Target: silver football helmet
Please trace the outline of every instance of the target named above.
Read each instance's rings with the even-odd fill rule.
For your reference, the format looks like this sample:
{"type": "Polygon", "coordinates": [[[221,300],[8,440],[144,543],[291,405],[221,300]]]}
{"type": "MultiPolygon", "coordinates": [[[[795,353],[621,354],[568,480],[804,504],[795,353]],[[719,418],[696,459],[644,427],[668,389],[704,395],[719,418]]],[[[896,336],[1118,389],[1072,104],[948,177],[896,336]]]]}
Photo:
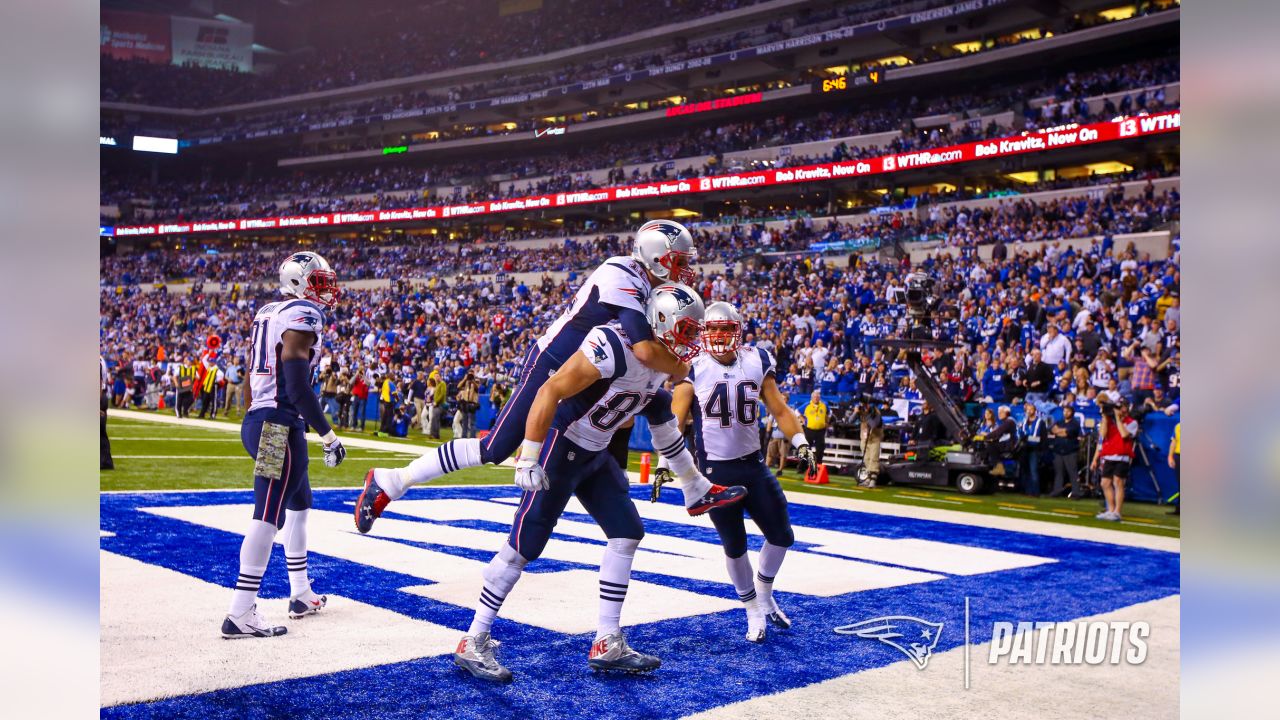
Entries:
{"type": "Polygon", "coordinates": [[[665,283],[653,289],[646,310],[646,316],[653,330],[655,338],[665,346],[682,361],[687,362],[701,352],[701,336],[705,309],[702,301],[695,291],[685,285],[674,283],[665,283]]]}
{"type": "Polygon", "coordinates": [[[732,353],[741,345],[743,318],[733,305],[726,302],[715,302],[708,306],[705,310],[703,343],[708,351],[716,355],[724,355],[732,353]]]}
{"type": "Polygon", "coordinates": [[[696,279],[690,266],[698,260],[691,235],[682,224],[668,220],[654,220],[645,223],[635,232],[633,257],[643,264],[652,274],[663,281],[690,284],[696,279]]]}
{"type": "Polygon", "coordinates": [[[315,252],[302,251],[291,254],[279,267],[279,276],[282,295],[314,301],[330,308],[336,303],[341,291],[335,273],[324,258],[315,252]]]}

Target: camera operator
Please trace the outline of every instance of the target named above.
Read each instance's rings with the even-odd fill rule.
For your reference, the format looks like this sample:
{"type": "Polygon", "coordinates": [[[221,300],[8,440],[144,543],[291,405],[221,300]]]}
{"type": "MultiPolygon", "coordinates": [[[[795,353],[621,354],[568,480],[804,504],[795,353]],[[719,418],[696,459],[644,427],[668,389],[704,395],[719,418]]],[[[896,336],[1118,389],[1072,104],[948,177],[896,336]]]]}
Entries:
{"type": "Polygon", "coordinates": [[[1097,400],[1102,417],[1098,430],[1100,440],[1091,464],[1094,469],[1101,468],[1101,483],[1107,508],[1097,515],[1097,519],[1120,522],[1125,492],[1125,483],[1129,476],[1134,452],[1138,423],[1130,415],[1126,408],[1113,402],[1108,395],[1100,394],[1097,400]]]}
{"type": "Polygon", "coordinates": [[[856,409],[856,419],[860,427],[860,444],[866,476],[860,483],[865,487],[875,487],[880,470],[880,455],[884,432],[881,408],[879,400],[862,397],[856,409]]]}
{"type": "Polygon", "coordinates": [[[462,431],[461,438],[474,438],[476,433],[475,423],[476,419],[476,413],[479,407],[479,382],[472,370],[468,370],[459,382],[457,390],[457,404],[458,410],[462,415],[461,427],[462,431]]]}

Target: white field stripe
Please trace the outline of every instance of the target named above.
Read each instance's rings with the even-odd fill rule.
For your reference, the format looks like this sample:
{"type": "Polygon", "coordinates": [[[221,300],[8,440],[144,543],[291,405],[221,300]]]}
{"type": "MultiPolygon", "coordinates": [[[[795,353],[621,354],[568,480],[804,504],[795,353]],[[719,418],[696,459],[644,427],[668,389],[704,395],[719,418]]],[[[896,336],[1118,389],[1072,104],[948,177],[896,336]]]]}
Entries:
{"type": "MultiPolygon", "coordinates": [[[[376,535],[360,535],[354,529],[351,514],[312,510],[308,518],[308,550],[422,579],[431,583],[399,588],[404,592],[428,597],[465,608],[473,608],[483,583],[482,574],[487,563],[397,542],[388,538],[493,551],[506,541],[507,534],[383,517],[377,525],[376,535]]],[[[505,619],[568,634],[586,633],[597,626],[598,570],[575,569],[553,572],[527,573],[521,578],[521,591],[508,598],[501,611],[505,619]]],[[[722,597],[697,593],[632,579],[628,593],[628,624],[637,624],[713,613],[742,607],[727,587],[722,597]]],[[[143,507],[143,511],[240,534],[253,506],[232,504],[189,507],[143,507]]],[[[542,556],[564,558],[599,567],[603,546],[552,538],[542,556]]],[[[698,577],[723,577],[723,554],[700,565],[698,577]]],[[[603,532],[592,524],[593,539],[604,540],[603,532]]],[[[707,543],[708,554],[717,554],[720,546],[707,543]]],[[[652,562],[663,562],[662,555],[653,552],[652,562]]],[[[496,506],[509,519],[510,507],[496,506]]]]}
{"type": "MultiPolygon", "coordinates": [[[[881,720],[1034,718],[1038,720],[1076,720],[1080,718],[1112,718],[1175,719],[1179,717],[1180,596],[1172,596],[1083,619],[1102,621],[1149,622],[1148,655],[1142,665],[989,665],[991,626],[973,626],[971,689],[964,690],[964,645],[932,656],[925,670],[918,670],[904,655],[891,665],[849,674],[812,685],[722,706],[689,716],[685,720],[776,720],[780,718],[804,718],[808,720],[881,720]]],[[[875,643],[868,639],[832,635],[832,642],[875,643]]],[[[814,618],[834,626],[863,618],[814,618]]],[[[958,638],[963,630],[949,627],[942,631],[958,638]]],[[[1241,712],[1225,717],[1245,717],[1241,712]]],[[[1031,621],[1036,618],[1008,618],[1031,621]]]]}
{"type": "MultiPolygon", "coordinates": [[[[1051,563],[1057,561],[1031,555],[983,548],[969,547],[942,542],[912,538],[882,538],[836,530],[792,525],[796,540],[814,546],[811,552],[845,557],[952,575],[973,575],[1051,563]]],[[[689,516],[682,506],[665,503],[656,504],[641,502],[636,504],[639,514],[644,518],[698,527],[706,527],[705,518],[689,516]]],[[[644,547],[678,553],[680,548],[666,548],[658,543],[664,542],[661,536],[646,535],[644,547]]],[[[568,511],[585,514],[586,510],[576,498],[571,498],[567,505],[568,511]]],[[[793,570],[793,556],[799,558],[812,553],[793,552],[788,555],[788,578],[790,583],[793,570]]],[[[754,523],[747,523],[747,533],[759,536],[760,532],[754,523]]],[[[519,498],[495,498],[496,502],[506,504],[517,502],[519,498]]],[[[443,501],[427,501],[435,507],[446,507],[443,501]]],[[[407,514],[416,513],[411,504],[403,511],[407,514]]],[[[563,520],[555,527],[558,533],[563,520]]],[[[818,596],[826,593],[809,592],[818,596]]]]}
{"type": "MultiPolygon", "coordinates": [[[[119,417],[156,424],[238,433],[241,425],[188,418],[180,419],[175,417],[134,411],[115,411],[111,417],[119,417]]],[[[439,441],[427,441],[419,445],[388,442],[345,434],[338,434],[342,442],[348,448],[380,449],[405,454],[418,455],[441,444],[439,441]]],[[[309,432],[308,437],[309,442],[319,444],[315,434],[309,432]]],[[[110,423],[107,433],[110,437],[110,423]]]]}
{"type": "MultiPolygon", "coordinates": [[[[101,661],[101,705],[107,706],[343,671],[451,653],[462,632],[332,594],[331,588],[315,588],[328,596],[328,605],[318,616],[297,620],[286,619],[287,599],[259,600],[259,608],[271,623],[289,627],[284,637],[227,641],[220,637],[219,626],[232,591],[171,570],[109,552],[100,552],[101,572],[100,639],[101,661]]],[[[227,558],[229,573],[236,558],[227,558]]],[[[269,571],[283,573],[280,567],[269,571]]]]}

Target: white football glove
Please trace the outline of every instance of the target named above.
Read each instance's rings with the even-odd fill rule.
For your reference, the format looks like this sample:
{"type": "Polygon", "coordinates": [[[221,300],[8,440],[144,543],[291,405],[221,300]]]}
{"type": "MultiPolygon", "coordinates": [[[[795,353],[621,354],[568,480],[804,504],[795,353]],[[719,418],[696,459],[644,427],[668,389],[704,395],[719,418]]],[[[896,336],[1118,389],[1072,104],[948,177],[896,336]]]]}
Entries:
{"type": "Polygon", "coordinates": [[[336,467],[344,461],[346,456],[346,449],[332,431],[323,438],[324,462],[327,467],[336,467]]]}
{"type": "Polygon", "coordinates": [[[522,459],[517,461],[514,481],[517,486],[523,490],[531,492],[549,489],[549,479],[543,467],[538,464],[536,458],[522,459]]]}

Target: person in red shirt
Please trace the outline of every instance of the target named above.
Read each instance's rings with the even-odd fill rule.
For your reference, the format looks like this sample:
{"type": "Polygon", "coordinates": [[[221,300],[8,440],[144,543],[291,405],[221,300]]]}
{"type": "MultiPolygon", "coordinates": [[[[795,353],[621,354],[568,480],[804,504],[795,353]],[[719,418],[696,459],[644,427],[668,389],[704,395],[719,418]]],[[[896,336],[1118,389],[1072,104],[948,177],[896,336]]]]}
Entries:
{"type": "Polygon", "coordinates": [[[1139,424],[1130,415],[1126,407],[1108,402],[1105,395],[1099,395],[1099,402],[1102,418],[1098,429],[1100,441],[1093,457],[1092,468],[1101,468],[1101,482],[1107,509],[1096,515],[1096,519],[1119,522],[1122,518],[1121,512],[1124,500],[1126,480],[1129,476],[1139,424]]]}
{"type": "Polygon", "coordinates": [[[365,381],[364,368],[357,368],[354,377],[354,381],[351,389],[352,401],[351,428],[360,432],[364,432],[369,388],[365,381]],[[356,430],[357,421],[360,427],[356,430]]]}

